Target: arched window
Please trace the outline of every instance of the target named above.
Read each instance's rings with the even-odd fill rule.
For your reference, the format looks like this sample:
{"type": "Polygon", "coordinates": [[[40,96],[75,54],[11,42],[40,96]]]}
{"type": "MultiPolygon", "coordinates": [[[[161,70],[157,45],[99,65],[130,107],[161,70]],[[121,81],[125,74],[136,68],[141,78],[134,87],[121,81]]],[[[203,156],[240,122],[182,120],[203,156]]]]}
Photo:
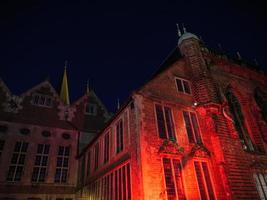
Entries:
{"type": "Polygon", "coordinates": [[[258,88],[256,88],[254,93],[254,97],[256,102],[258,106],[261,110],[262,117],[265,122],[267,122],[267,98],[262,91],[258,88]]]}
{"type": "Polygon", "coordinates": [[[225,95],[227,99],[229,105],[230,111],[233,117],[235,127],[238,133],[240,139],[243,145],[243,148],[252,151],[256,150],[252,142],[246,127],[243,114],[241,108],[240,104],[237,98],[229,88],[225,95]]]}

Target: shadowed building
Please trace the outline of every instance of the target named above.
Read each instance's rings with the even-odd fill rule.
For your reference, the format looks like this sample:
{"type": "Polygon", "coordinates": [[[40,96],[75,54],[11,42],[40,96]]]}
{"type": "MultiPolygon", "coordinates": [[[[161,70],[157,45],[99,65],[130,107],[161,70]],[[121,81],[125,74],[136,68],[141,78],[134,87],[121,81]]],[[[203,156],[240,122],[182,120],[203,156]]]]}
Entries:
{"type": "Polygon", "coordinates": [[[77,191],[77,198],[93,200],[98,199],[128,200],[187,199],[210,199],[252,199],[267,199],[267,157],[266,153],[267,147],[267,96],[266,92],[267,78],[264,73],[253,69],[253,65],[246,63],[239,58],[232,58],[206,48],[196,35],[188,32],[184,29],[183,35],[179,30],[179,40],[177,46],[166,59],[155,74],[141,87],[134,91],[128,100],[106,125],[102,131],[94,138],[79,156],[79,169],[77,191]]]}
{"type": "Polygon", "coordinates": [[[78,100],[70,104],[68,86],[67,73],[65,68],[59,95],[48,81],[42,82],[19,96],[13,95],[2,80],[0,80],[0,199],[42,199],[53,200],[74,199],[77,179],[77,162],[76,158],[78,151],[78,143],[80,140],[80,149],[94,137],[98,130],[102,128],[109,117],[107,110],[92,90],[87,89],[86,93],[78,100]]]}

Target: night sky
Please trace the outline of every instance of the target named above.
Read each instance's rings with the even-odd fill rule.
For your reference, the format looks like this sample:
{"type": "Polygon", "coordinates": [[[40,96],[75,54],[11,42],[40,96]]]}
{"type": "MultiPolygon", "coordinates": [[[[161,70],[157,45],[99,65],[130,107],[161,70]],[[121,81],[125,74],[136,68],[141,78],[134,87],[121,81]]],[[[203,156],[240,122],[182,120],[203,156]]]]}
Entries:
{"type": "Polygon", "coordinates": [[[124,101],[130,93],[144,83],[160,65],[177,43],[176,23],[184,23],[188,31],[200,36],[209,47],[216,48],[219,42],[223,49],[232,55],[239,51],[242,57],[252,61],[256,58],[267,70],[267,8],[263,2],[254,0],[252,5],[247,1],[235,1],[231,0],[219,1],[166,0],[158,1],[137,1],[131,0],[117,1],[111,0],[107,1],[89,0],[44,1],[38,0],[23,1],[1,0],[0,7],[0,76],[14,94],[20,94],[49,77],[52,84],[57,90],[63,72],[65,60],[68,60],[68,71],[71,100],[75,100],[84,94],[87,79],[90,78],[92,86],[100,98],[110,111],[115,111],[117,97],[124,101]]]}

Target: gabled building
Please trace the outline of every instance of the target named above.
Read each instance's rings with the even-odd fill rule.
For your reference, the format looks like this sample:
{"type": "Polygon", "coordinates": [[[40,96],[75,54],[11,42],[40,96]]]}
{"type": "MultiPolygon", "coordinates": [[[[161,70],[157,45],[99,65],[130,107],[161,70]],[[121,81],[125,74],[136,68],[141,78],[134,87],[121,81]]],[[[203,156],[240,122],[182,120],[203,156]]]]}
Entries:
{"type": "Polygon", "coordinates": [[[20,95],[13,95],[3,81],[0,79],[0,199],[23,199],[70,200],[75,198],[76,182],[77,184],[78,163],[76,157],[79,149],[89,142],[110,117],[106,109],[93,91],[88,89],[82,97],[73,103],[70,103],[68,85],[67,72],[65,67],[60,93],[58,94],[49,81],[44,81],[20,95]]]}
{"type": "Polygon", "coordinates": [[[163,200],[200,199],[204,200],[253,199],[267,199],[267,118],[267,94],[265,89],[267,85],[267,76],[262,72],[255,70],[256,66],[211,50],[205,47],[197,36],[184,30],[184,34],[180,34],[178,45],[166,59],[157,72],[141,87],[132,93],[129,99],[82,152],[79,156],[79,166],[78,183],[76,197],[81,199],[96,200],[100,199],[111,200],[163,200]]]}

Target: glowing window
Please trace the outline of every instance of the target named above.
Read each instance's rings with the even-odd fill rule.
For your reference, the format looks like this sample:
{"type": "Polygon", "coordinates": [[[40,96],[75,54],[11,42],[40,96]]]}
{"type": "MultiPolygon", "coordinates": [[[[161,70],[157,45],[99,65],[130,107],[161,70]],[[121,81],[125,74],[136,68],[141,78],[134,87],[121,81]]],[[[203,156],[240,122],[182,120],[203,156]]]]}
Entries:
{"type": "Polygon", "coordinates": [[[28,143],[26,142],[16,142],[13,154],[11,160],[11,162],[7,176],[7,181],[20,181],[23,172],[26,155],[28,146],[28,143]]]}
{"type": "Polygon", "coordinates": [[[197,117],[195,113],[184,111],[183,114],[184,119],[186,127],[188,138],[190,143],[193,143],[202,144],[202,140],[200,134],[198,123],[197,117]]]}
{"type": "Polygon", "coordinates": [[[266,200],[267,198],[267,174],[259,173],[254,173],[253,176],[256,183],[256,185],[258,192],[259,195],[261,200],[266,200]]]}
{"type": "Polygon", "coordinates": [[[167,158],[163,158],[163,164],[165,180],[165,184],[167,193],[168,200],[177,199],[177,196],[179,200],[185,200],[185,196],[184,191],[182,180],[181,168],[180,161],[176,159],[170,160],[172,159],[167,158]]]}
{"type": "Polygon", "coordinates": [[[198,186],[200,194],[202,200],[215,200],[215,196],[214,191],[212,185],[211,179],[207,164],[206,162],[202,162],[194,161],[195,170],[198,184],[198,186]]]}
{"type": "Polygon", "coordinates": [[[45,180],[46,173],[47,169],[48,161],[48,157],[49,153],[50,145],[46,144],[38,144],[36,158],[35,157],[35,162],[32,175],[32,182],[44,182],[45,180]]]}
{"type": "Polygon", "coordinates": [[[130,164],[128,163],[113,170],[107,174],[106,174],[95,181],[88,186],[88,191],[90,195],[91,199],[104,199],[125,200],[131,200],[132,195],[131,192],[131,183],[130,168],[130,164]]]}
{"type": "Polygon", "coordinates": [[[167,107],[163,107],[163,106],[157,104],[156,106],[155,104],[157,122],[158,129],[159,135],[160,138],[167,139],[171,139],[176,140],[174,129],[174,125],[173,121],[171,108],[167,107]]]}
{"type": "Polygon", "coordinates": [[[176,78],[176,82],[177,90],[180,92],[188,94],[191,94],[190,82],[187,80],[179,78],[176,78]]]}
{"type": "Polygon", "coordinates": [[[54,181],[57,183],[65,183],[67,182],[67,178],[69,167],[69,161],[70,151],[70,147],[66,146],[59,146],[58,149],[57,161],[55,177],[54,181]]]}

